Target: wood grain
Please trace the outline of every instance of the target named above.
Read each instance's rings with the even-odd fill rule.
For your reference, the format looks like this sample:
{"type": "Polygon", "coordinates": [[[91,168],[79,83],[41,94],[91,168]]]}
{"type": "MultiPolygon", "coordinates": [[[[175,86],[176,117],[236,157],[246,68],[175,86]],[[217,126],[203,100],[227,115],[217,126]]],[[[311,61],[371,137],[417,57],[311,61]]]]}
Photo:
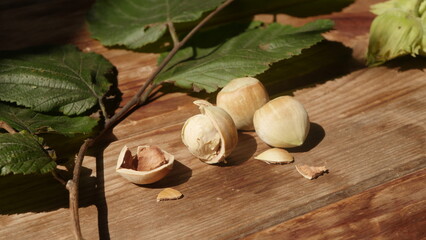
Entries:
{"type": "MultiPolygon", "coordinates": [[[[273,225],[350,196],[382,183],[415,171],[425,167],[425,116],[417,114],[424,112],[425,86],[423,79],[424,73],[417,69],[402,71],[385,67],[370,69],[363,69],[315,88],[302,90],[295,93],[297,98],[305,104],[313,122],[317,123],[326,132],[323,140],[308,152],[302,149],[294,153],[296,162],[320,165],[324,164],[330,169],[330,173],[313,181],[306,180],[297,173],[292,165],[280,166],[270,166],[253,160],[252,155],[268,148],[251,132],[241,138],[239,147],[229,159],[231,166],[227,167],[208,166],[193,158],[186,150],[180,141],[179,131],[183,122],[153,131],[126,133],[126,137],[111,144],[105,151],[105,190],[109,210],[111,237],[115,238],[135,236],[136,237],[184,239],[190,237],[198,238],[229,239],[237,238],[273,225]],[[144,143],[157,144],[175,154],[177,160],[188,168],[180,169],[162,182],[149,187],[156,189],[175,185],[185,196],[182,200],[162,205],[156,204],[150,196],[154,197],[157,191],[128,184],[114,174],[114,164],[120,148],[125,144],[131,147],[144,143]],[[137,226],[129,230],[126,221],[120,220],[129,217],[137,226]],[[127,202],[139,206],[127,205],[129,209],[121,209],[127,202]],[[192,176],[188,179],[182,179],[184,174],[192,176]],[[136,212],[141,208],[144,212],[136,212]],[[153,227],[145,228],[140,225],[153,227]]],[[[145,120],[141,120],[133,126],[144,125],[145,120]]],[[[195,108],[187,114],[198,112],[195,108]]],[[[166,115],[173,116],[173,111],[166,115]]],[[[119,135],[119,127],[115,135],[119,135]]]]}
{"type": "Polygon", "coordinates": [[[426,180],[426,170],[420,170],[420,171],[387,183],[361,193],[325,207],[259,232],[245,238],[246,240],[287,239],[313,239],[317,240],[324,239],[422,239],[426,238],[426,190],[423,185],[426,180]]]}
{"type": "MultiPolygon", "coordinates": [[[[406,58],[375,68],[361,68],[357,65],[346,66],[351,72],[342,77],[322,79],[325,83],[306,87],[293,93],[305,106],[312,122],[312,128],[305,146],[291,150],[297,163],[324,165],[329,169],[329,173],[311,181],[299,175],[292,164],[280,166],[271,166],[252,158],[256,155],[269,147],[260,141],[254,132],[241,132],[239,144],[228,160],[229,165],[213,166],[207,165],[192,157],[180,140],[180,130],[185,120],[199,111],[191,102],[198,98],[213,98],[202,94],[189,95],[183,92],[170,93],[162,88],[156,100],[132,113],[129,117],[115,128],[110,139],[116,139],[102,153],[95,157],[85,157],[85,173],[81,181],[83,187],[81,195],[82,207],[80,211],[83,235],[88,239],[236,239],[258,232],[263,236],[263,230],[361,193],[374,187],[422,170],[426,167],[426,86],[425,75],[426,63],[423,58],[413,59],[406,58]],[[175,155],[177,163],[169,176],[157,183],[146,186],[138,186],[127,182],[115,172],[115,166],[120,149],[126,144],[134,151],[137,145],[155,144],[175,155]],[[164,187],[172,187],[182,192],[184,198],[174,201],[156,203],[156,196],[164,187]],[[95,175],[99,180],[94,182],[95,175]]],[[[65,193],[42,191],[45,181],[28,183],[10,180],[6,183],[0,180],[0,186],[25,189],[23,196],[37,195],[35,206],[27,206],[24,212],[20,207],[0,207],[0,239],[4,236],[10,239],[73,239],[65,193]],[[52,201],[59,201],[53,206],[52,201]]],[[[94,51],[106,56],[119,70],[119,85],[125,103],[130,98],[155,67],[157,54],[138,53],[119,49],[107,49],[91,38],[85,28],[67,40],[85,51],[94,51]]],[[[353,6],[333,15],[339,27],[332,35],[334,41],[340,40],[343,44],[365,50],[367,44],[362,38],[368,31],[368,4],[376,1],[357,1],[353,6]],[[364,19],[360,26],[350,19],[364,19]]],[[[385,202],[390,195],[386,193],[375,207],[383,213],[382,218],[395,216],[393,209],[409,209],[411,216],[418,216],[425,208],[408,205],[412,202],[393,201],[381,209],[379,202],[385,202]]],[[[276,81],[267,87],[275,96],[289,90],[285,82],[276,81]]],[[[8,191],[9,195],[1,195],[1,202],[24,204],[24,197],[18,198],[16,191],[8,191]]],[[[317,71],[334,72],[342,70],[330,64],[317,71]]],[[[419,192],[409,199],[425,199],[424,193],[419,192]]],[[[313,73],[308,78],[321,78],[321,74],[313,73]]],[[[399,180],[390,183],[398,188],[398,184],[407,180],[399,180]]],[[[290,23],[298,19],[288,17],[290,23]]],[[[80,11],[75,16],[84,16],[80,11]]],[[[414,181],[420,181],[418,177],[413,177],[414,181]]],[[[291,80],[300,80],[299,76],[291,80]]],[[[312,236],[319,233],[311,232],[312,236]]]]}

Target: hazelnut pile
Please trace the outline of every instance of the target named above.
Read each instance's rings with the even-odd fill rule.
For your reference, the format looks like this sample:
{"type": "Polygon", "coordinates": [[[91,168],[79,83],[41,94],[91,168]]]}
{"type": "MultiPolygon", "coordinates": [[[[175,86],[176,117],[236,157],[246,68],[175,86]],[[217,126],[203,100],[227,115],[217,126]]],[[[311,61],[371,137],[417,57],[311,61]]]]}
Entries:
{"type": "MultiPolygon", "coordinates": [[[[238,134],[236,130],[255,130],[260,139],[270,146],[277,148],[287,148],[296,147],[302,145],[306,138],[309,131],[310,124],[308,115],[302,104],[291,96],[282,96],[269,101],[269,96],[263,84],[257,79],[250,77],[233,79],[217,94],[217,107],[205,101],[199,100],[193,102],[199,106],[202,114],[191,117],[185,123],[182,130],[182,140],[192,154],[201,160],[207,163],[212,164],[224,161],[224,158],[229,155],[236,145],[238,140],[238,134]]],[[[288,163],[291,156],[285,149],[271,149],[255,158],[270,163],[288,163]]]]}
{"type": "MultiPolygon", "coordinates": [[[[217,94],[217,107],[204,100],[197,100],[193,103],[198,106],[201,113],[191,117],[184,123],[181,133],[181,139],[191,154],[207,164],[214,164],[225,162],[225,158],[231,154],[238,142],[238,130],[254,130],[261,140],[273,148],[266,150],[254,158],[270,164],[285,164],[293,162],[293,156],[283,148],[290,148],[300,146],[304,143],[310,128],[310,124],[308,114],[303,105],[292,96],[283,96],[270,100],[267,91],[260,81],[251,77],[233,79],[217,94]]],[[[116,172],[131,182],[138,184],[148,184],[156,182],[165,177],[173,167],[174,156],[155,146],[138,146],[137,153],[134,157],[126,145],[121,152],[117,163],[116,172]]],[[[328,170],[324,167],[315,167],[297,164],[296,168],[305,178],[312,179],[328,170]]],[[[177,199],[182,196],[174,190],[167,190],[158,199],[177,199]]]]}

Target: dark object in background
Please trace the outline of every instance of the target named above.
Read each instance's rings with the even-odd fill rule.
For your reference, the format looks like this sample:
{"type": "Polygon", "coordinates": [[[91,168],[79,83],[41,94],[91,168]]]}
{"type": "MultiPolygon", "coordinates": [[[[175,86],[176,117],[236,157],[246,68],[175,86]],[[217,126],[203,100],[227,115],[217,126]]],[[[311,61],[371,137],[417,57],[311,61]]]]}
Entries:
{"type": "Polygon", "coordinates": [[[76,35],[75,33],[84,28],[86,14],[94,0],[2,0],[0,3],[0,50],[14,50],[32,46],[40,45],[68,43],[70,39],[76,35]]]}

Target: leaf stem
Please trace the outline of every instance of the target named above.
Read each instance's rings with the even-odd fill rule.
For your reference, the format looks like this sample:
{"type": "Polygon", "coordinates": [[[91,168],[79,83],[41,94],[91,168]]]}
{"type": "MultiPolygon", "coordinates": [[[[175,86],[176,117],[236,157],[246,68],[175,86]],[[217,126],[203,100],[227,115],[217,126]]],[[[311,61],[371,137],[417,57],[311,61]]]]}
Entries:
{"type": "Polygon", "coordinates": [[[170,22],[167,22],[169,32],[172,38],[173,42],[173,46],[175,46],[179,43],[179,39],[176,32],[173,22],[169,21],[170,22]]]}
{"type": "MultiPolygon", "coordinates": [[[[95,139],[86,139],[80,148],[76,160],[73,173],[73,178],[67,182],[66,187],[68,189],[69,193],[70,208],[74,231],[75,239],[83,239],[79,219],[78,204],[79,200],[78,198],[79,186],[80,172],[84,157],[88,148],[92,146],[116,125],[122,121],[124,116],[131,110],[138,107],[146,102],[152,90],[160,84],[153,82],[158,75],[165,67],[173,57],[203,25],[224,8],[230,4],[234,0],[227,0],[196,25],[185,37],[182,41],[178,41],[177,37],[173,40],[175,44],[173,48],[166,57],[146,81],[132,98],[120,111],[113,115],[110,119],[106,119],[104,128],[95,139]]],[[[169,29],[174,39],[175,30],[173,24],[168,24],[169,29]]]]}
{"type": "Polygon", "coordinates": [[[13,129],[10,125],[3,121],[0,121],[0,128],[1,128],[7,131],[7,132],[13,134],[18,132],[14,130],[16,129],[13,129]]]}
{"type": "Polygon", "coordinates": [[[98,99],[98,103],[100,107],[102,114],[106,122],[107,120],[108,122],[109,118],[106,110],[106,108],[102,100],[103,99],[98,99]]]}

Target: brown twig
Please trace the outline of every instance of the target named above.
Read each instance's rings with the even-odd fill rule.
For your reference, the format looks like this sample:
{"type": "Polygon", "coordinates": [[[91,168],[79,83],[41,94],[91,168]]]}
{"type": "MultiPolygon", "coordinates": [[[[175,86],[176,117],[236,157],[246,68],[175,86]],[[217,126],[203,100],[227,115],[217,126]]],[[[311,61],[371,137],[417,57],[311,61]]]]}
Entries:
{"type": "Polygon", "coordinates": [[[57,169],[54,169],[52,172],[53,177],[59,182],[63,185],[66,186],[67,182],[57,173],[57,169]]]}
{"type": "Polygon", "coordinates": [[[202,20],[180,41],[178,39],[172,22],[168,23],[170,33],[174,42],[173,48],[166,57],[132,98],[119,112],[115,114],[109,119],[107,119],[103,130],[99,133],[97,137],[93,139],[87,139],[80,148],[78,155],[77,155],[73,173],[73,178],[67,182],[66,187],[69,191],[70,208],[74,231],[75,239],[83,239],[80,226],[78,207],[79,198],[78,197],[79,187],[80,171],[82,166],[83,160],[88,148],[95,144],[103,135],[109,131],[116,125],[123,120],[123,116],[133,109],[136,108],[145,103],[153,89],[159,85],[153,82],[158,75],[170,61],[173,57],[203,25],[224,8],[230,4],[234,0],[227,0],[202,20]]]}
{"type": "Polygon", "coordinates": [[[10,125],[3,121],[0,121],[0,128],[1,128],[7,131],[7,132],[12,134],[17,133],[10,125]]]}
{"type": "Polygon", "coordinates": [[[82,145],[79,150],[76,160],[73,173],[73,178],[67,182],[66,187],[69,192],[69,200],[71,215],[72,220],[74,229],[74,235],[76,239],[83,239],[80,226],[79,215],[78,203],[79,203],[78,199],[80,174],[82,164],[84,156],[87,150],[93,143],[93,139],[87,139],[82,145]]]}

